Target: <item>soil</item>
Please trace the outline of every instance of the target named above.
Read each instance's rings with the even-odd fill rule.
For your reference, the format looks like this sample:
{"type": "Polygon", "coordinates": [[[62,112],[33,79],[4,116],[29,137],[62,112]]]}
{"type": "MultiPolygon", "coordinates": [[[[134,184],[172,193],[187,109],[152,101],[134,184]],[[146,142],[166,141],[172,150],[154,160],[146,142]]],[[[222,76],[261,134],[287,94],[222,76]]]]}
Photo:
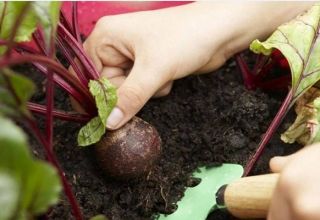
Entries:
{"type": "MultiPolygon", "coordinates": [[[[158,213],[172,213],[176,208],[175,203],[182,197],[185,187],[195,185],[200,181],[191,177],[191,173],[201,166],[214,166],[225,162],[245,165],[257,146],[262,135],[275,114],[283,98],[281,94],[269,94],[258,91],[248,91],[243,87],[240,75],[233,61],[229,61],[225,66],[211,74],[190,77],[176,81],[170,94],[163,98],[151,100],[137,115],[155,126],[162,138],[162,155],[157,164],[146,177],[124,182],[115,181],[104,175],[95,160],[91,147],[83,148],[78,147],[76,141],[77,133],[81,125],[68,122],[56,121],[55,128],[55,152],[72,186],[86,219],[99,214],[105,214],[111,220],[150,220],[155,218],[158,213]]],[[[268,172],[268,160],[275,155],[285,155],[296,151],[298,146],[283,144],[279,138],[279,132],[284,130],[292,119],[289,115],[280,128],[263,154],[253,173],[255,174],[268,172]]],[[[60,203],[49,212],[48,219],[73,219],[67,200],[62,196],[60,203]]],[[[70,109],[68,96],[61,91],[56,89],[56,107],[63,109],[70,109]]],[[[209,220],[232,219],[227,213],[217,212],[208,217],[209,220]]],[[[32,140],[33,152],[40,157],[43,157],[43,150],[32,140]]],[[[34,99],[38,102],[43,102],[45,96],[38,92],[34,99]]],[[[38,117],[41,124],[42,119],[38,117]]]]}

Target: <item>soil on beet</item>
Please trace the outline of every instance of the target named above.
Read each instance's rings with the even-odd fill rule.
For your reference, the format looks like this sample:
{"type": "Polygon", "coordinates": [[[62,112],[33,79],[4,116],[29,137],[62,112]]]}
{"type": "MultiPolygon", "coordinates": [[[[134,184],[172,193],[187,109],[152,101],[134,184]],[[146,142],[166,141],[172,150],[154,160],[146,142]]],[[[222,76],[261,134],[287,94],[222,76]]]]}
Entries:
{"type": "MultiPolygon", "coordinates": [[[[124,182],[117,182],[105,176],[95,161],[93,151],[90,147],[84,148],[78,147],[76,140],[80,125],[75,123],[56,121],[55,130],[54,149],[60,163],[73,187],[74,192],[78,200],[86,220],[98,214],[105,214],[111,220],[154,220],[158,213],[172,213],[176,208],[175,203],[181,198],[186,187],[197,184],[198,180],[191,177],[191,173],[201,166],[214,166],[225,162],[236,163],[244,165],[259,143],[260,138],[275,114],[281,102],[282,96],[266,94],[260,91],[248,91],[243,87],[240,75],[233,61],[230,62],[214,73],[200,76],[193,76],[176,81],[170,94],[163,98],[152,100],[137,114],[142,118],[156,127],[162,138],[162,155],[157,164],[146,177],[124,182]]],[[[280,141],[278,132],[274,137],[261,158],[253,173],[257,174],[268,172],[268,160],[275,155],[285,155],[297,151],[297,146],[284,144],[280,141]]],[[[68,202],[65,197],[62,197],[59,205],[55,206],[48,215],[48,219],[73,219],[68,202]]],[[[57,88],[55,107],[62,109],[70,109],[69,97],[57,88]]],[[[217,212],[209,215],[208,220],[233,219],[227,213],[217,212]]],[[[33,151],[38,157],[43,157],[43,150],[31,139],[33,151]]],[[[33,99],[38,102],[44,102],[44,95],[40,91],[33,99]]],[[[289,115],[278,131],[282,131],[289,125],[286,121],[292,121],[289,115]]],[[[38,86],[41,91],[41,81],[38,86]]],[[[42,123],[41,116],[38,121],[42,123]]]]}

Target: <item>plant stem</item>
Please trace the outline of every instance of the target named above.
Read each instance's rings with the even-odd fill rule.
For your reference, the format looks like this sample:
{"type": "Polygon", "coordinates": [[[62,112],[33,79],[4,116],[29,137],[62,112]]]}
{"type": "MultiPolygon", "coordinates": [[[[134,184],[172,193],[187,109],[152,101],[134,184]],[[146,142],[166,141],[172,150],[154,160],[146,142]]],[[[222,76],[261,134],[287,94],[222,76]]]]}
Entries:
{"type": "MultiPolygon", "coordinates": [[[[53,118],[54,98],[54,83],[53,79],[54,73],[50,68],[47,68],[47,72],[48,72],[47,76],[46,87],[46,104],[47,108],[46,115],[46,137],[48,141],[48,145],[51,150],[53,149],[53,118]]],[[[53,44],[52,43],[54,39],[52,36],[50,40],[50,45],[51,45],[48,49],[48,51],[43,51],[52,59],[54,59],[55,53],[55,49],[53,44]]]]}
{"type": "Polygon", "coordinates": [[[41,52],[45,55],[47,55],[47,53],[45,49],[45,42],[41,33],[39,29],[37,29],[33,34],[32,36],[34,41],[41,52]]]}
{"type": "Polygon", "coordinates": [[[245,168],[245,170],[243,176],[247,176],[251,171],[253,167],[257,161],[260,157],[264,149],[269,142],[271,138],[280,124],[282,120],[287,112],[291,103],[293,95],[293,92],[291,88],[290,90],[281,106],[272,122],[271,123],[261,141],[260,142],[258,147],[255,152],[251,157],[245,168]]]}
{"type": "Polygon", "coordinates": [[[73,51],[73,52],[86,70],[89,75],[89,79],[95,79],[95,80],[99,78],[99,73],[98,73],[90,59],[89,59],[82,48],[82,45],[77,42],[72,35],[68,32],[66,28],[61,25],[61,23],[59,23],[57,28],[58,36],[62,42],[65,42],[73,51]]]}
{"type": "Polygon", "coordinates": [[[72,3],[72,23],[74,36],[78,43],[82,43],[80,36],[78,21],[78,10],[77,3],[79,3],[75,1],[73,2],[72,3]]]}
{"type": "Polygon", "coordinates": [[[57,38],[57,44],[60,50],[68,61],[72,67],[72,68],[81,82],[84,86],[88,86],[88,82],[87,77],[84,73],[83,68],[82,71],[79,67],[79,63],[78,65],[72,56],[70,52],[71,51],[68,51],[66,46],[61,42],[59,38],[57,38]]]}
{"type": "Polygon", "coordinates": [[[70,23],[66,17],[63,11],[61,9],[60,12],[60,21],[61,23],[67,30],[68,31],[74,35],[75,36],[73,32],[73,29],[70,23]]]}
{"type": "Polygon", "coordinates": [[[266,56],[262,54],[258,54],[256,59],[255,64],[252,70],[252,72],[254,75],[258,75],[263,68],[268,62],[270,58],[269,56],[266,56]]]}
{"type": "Polygon", "coordinates": [[[36,124],[34,120],[33,120],[28,117],[25,118],[29,126],[32,130],[34,135],[40,144],[44,146],[48,160],[51,163],[55,166],[57,170],[63,185],[64,191],[70,203],[72,210],[73,213],[76,220],[81,220],[83,219],[81,211],[77,201],[67,180],[64,173],[60,167],[48,143],[44,137],[36,124]]]}
{"type": "MultiPolygon", "coordinates": [[[[58,75],[54,74],[53,78],[55,83],[58,85],[76,100],[87,113],[91,113],[92,116],[94,116],[96,112],[95,108],[93,107],[91,102],[87,100],[84,101],[83,94],[82,94],[75,89],[68,83],[58,75]]],[[[24,45],[20,45],[15,48],[18,53],[22,55],[25,53],[34,54],[32,55],[38,54],[38,51],[35,51],[34,49],[24,45]]],[[[47,76],[48,72],[47,69],[44,65],[37,62],[31,62],[39,71],[41,73],[47,76]]]]}
{"type": "Polygon", "coordinates": [[[241,54],[238,54],[235,56],[236,62],[239,68],[242,75],[244,84],[245,86],[248,90],[252,90],[256,88],[253,77],[254,77],[248,66],[244,60],[241,54]]]}
{"type": "Polygon", "coordinates": [[[43,56],[30,54],[24,54],[26,55],[19,57],[14,58],[16,59],[0,59],[0,68],[2,68],[8,66],[20,64],[28,62],[33,62],[45,64],[48,68],[52,69],[58,75],[66,80],[70,86],[80,93],[82,97],[80,97],[81,102],[87,103],[91,103],[87,106],[92,109],[91,112],[87,112],[90,114],[95,114],[96,110],[94,109],[95,107],[95,103],[87,88],[86,88],[72,75],[61,65],[53,60],[43,56]]]}
{"type": "Polygon", "coordinates": [[[27,53],[40,55],[40,52],[37,50],[29,46],[23,44],[19,44],[14,47],[15,51],[21,54],[23,53],[27,53]]]}
{"type": "MultiPolygon", "coordinates": [[[[52,112],[54,117],[63,120],[68,121],[72,121],[76,122],[85,123],[89,121],[92,117],[88,116],[90,115],[77,113],[63,111],[61,110],[53,109],[53,111],[52,112]]],[[[47,110],[47,108],[46,106],[30,102],[29,101],[27,105],[29,110],[35,113],[45,115],[47,110]]]]}

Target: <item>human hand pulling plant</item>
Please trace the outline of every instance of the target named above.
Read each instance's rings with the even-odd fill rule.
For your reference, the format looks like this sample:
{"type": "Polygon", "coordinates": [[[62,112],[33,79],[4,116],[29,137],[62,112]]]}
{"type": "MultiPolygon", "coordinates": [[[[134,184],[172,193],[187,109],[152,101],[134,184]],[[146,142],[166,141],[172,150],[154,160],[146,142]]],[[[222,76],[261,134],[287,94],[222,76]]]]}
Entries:
{"type": "MultiPolygon", "coordinates": [[[[169,9],[105,17],[99,20],[94,30],[84,44],[85,50],[89,55],[100,73],[110,79],[111,82],[117,86],[118,101],[116,106],[108,118],[107,127],[112,130],[122,126],[135,115],[152,96],[162,96],[169,93],[174,80],[181,78],[193,73],[205,73],[215,70],[234,54],[248,47],[251,41],[256,38],[261,39],[267,36],[281,24],[293,18],[298,14],[310,7],[311,3],[249,3],[245,4],[194,3],[169,9]]],[[[277,158],[271,161],[271,169],[277,172],[281,171],[281,175],[268,217],[269,220],[302,219],[320,219],[319,203],[314,200],[320,193],[318,187],[320,179],[310,176],[312,170],[319,165],[320,152],[315,145],[286,159],[277,158]],[[294,174],[295,169],[300,172],[294,174]],[[310,181],[305,182],[304,177],[310,181]]]]}
{"type": "Polygon", "coordinates": [[[289,5],[285,3],[249,3],[245,4],[207,3],[200,2],[167,9],[113,16],[107,16],[100,19],[95,28],[84,44],[84,48],[101,74],[108,77],[112,83],[118,87],[118,99],[117,106],[109,117],[107,125],[108,129],[116,129],[120,127],[133,117],[152,96],[163,96],[170,92],[173,80],[195,73],[206,73],[214,70],[223,65],[226,60],[236,53],[248,47],[253,39],[266,37],[281,24],[293,18],[299,13],[308,8],[311,4],[294,3],[289,5]]]}

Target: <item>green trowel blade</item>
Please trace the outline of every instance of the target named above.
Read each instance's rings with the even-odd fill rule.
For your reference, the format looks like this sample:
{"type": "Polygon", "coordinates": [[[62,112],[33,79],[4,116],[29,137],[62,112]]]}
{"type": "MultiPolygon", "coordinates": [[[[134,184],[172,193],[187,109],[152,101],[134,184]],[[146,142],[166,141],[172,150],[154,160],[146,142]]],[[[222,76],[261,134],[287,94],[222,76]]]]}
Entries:
{"type": "Polygon", "coordinates": [[[229,183],[241,177],[243,173],[243,166],[236,164],[224,164],[221,166],[210,168],[206,168],[204,167],[200,168],[200,172],[193,173],[193,177],[201,178],[201,182],[197,186],[188,188],[185,192],[184,197],[177,203],[178,207],[176,211],[172,214],[168,215],[161,214],[157,220],[205,220],[210,212],[215,207],[216,203],[215,195],[219,188],[224,185],[229,183]]]}

